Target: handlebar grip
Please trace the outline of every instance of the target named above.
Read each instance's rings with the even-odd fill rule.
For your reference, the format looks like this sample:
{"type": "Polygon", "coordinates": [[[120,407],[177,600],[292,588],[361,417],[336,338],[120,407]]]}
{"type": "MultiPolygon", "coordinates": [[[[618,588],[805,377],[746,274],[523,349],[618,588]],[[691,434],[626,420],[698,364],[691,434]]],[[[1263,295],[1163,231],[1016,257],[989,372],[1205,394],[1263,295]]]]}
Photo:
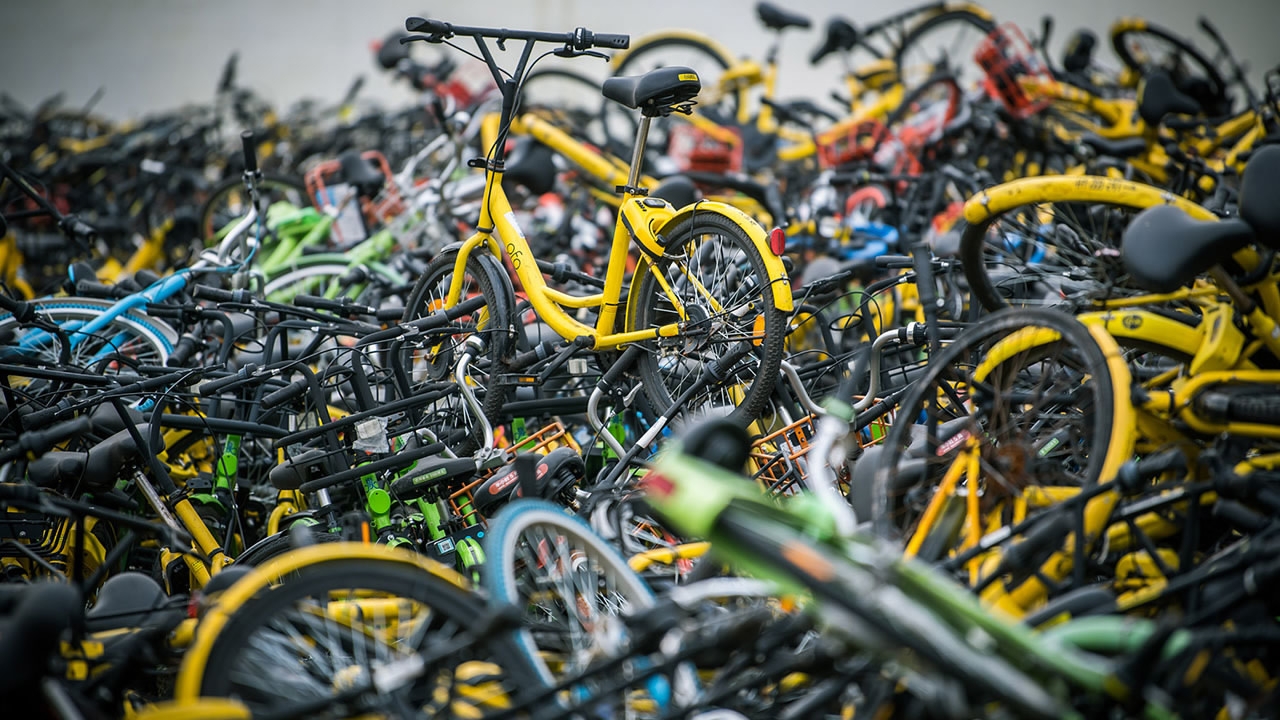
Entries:
{"type": "Polygon", "coordinates": [[[626,34],[600,33],[594,33],[593,44],[597,47],[604,47],[614,49],[628,49],[630,44],[630,36],[626,34]]]}
{"type": "Polygon", "coordinates": [[[721,357],[712,359],[707,366],[708,376],[716,381],[721,381],[727,378],[729,371],[741,360],[751,353],[754,348],[751,343],[742,341],[729,348],[728,352],[721,357]]]}
{"type": "Polygon", "coordinates": [[[36,313],[35,306],[28,302],[11,298],[0,293],[0,308],[4,309],[12,314],[16,322],[21,323],[26,323],[31,321],[34,317],[36,313]]]}
{"type": "Polygon", "coordinates": [[[911,256],[901,255],[883,255],[875,258],[875,265],[882,268],[891,268],[912,267],[914,262],[911,256]]]}
{"type": "Polygon", "coordinates": [[[305,393],[308,387],[306,379],[300,379],[280,389],[267,394],[262,398],[261,405],[263,409],[272,409],[289,401],[305,393]]]}
{"type": "Polygon", "coordinates": [[[22,419],[25,427],[30,428],[40,428],[46,426],[58,416],[74,407],[75,403],[71,398],[64,398],[51,406],[24,414],[22,419]]]}
{"type": "Polygon", "coordinates": [[[1071,515],[1060,511],[1055,516],[1042,521],[1030,530],[1021,543],[1017,543],[1008,548],[1000,568],[1002,573],[1025,571],[1042,562],[1044,557],[1062,544],[1072,529],[1071,515]]]}
{"type": "MultiPolygon", "coordinates": [[[[485,301],[482,295],[478,297],[467,300],[452,308],[437,311],[428,316],[397,325],[365,335],[357,342],[357,347],[363,347],[397,338],[411,331],[430,331],[444,326],[449,322],[463,315],[477,310],[484,305],[485,301]]],[[[401,316],[402,312],[388,317],[378,316],[378,320],[394,319],[401,316]]]]}
{"type": "Polygon", "coordinates": [[[255,299],[253,294],[246,290],[229,291],[213,287],[201,285],[193,285],[191,289],[191,296],[195,299],[201,299],[224,303],[251,304],[255,299]]]}
{"type": "Polygon", "coordinates": [[[349,88],[345,96],[342,104],[347,105],[353,102],[363,87],[365,80],[365,76],[360,74],[349,88]]]}
{"type": "Polygon", "coordinates": [[[345,314],[350,313],[369,314],[373,309],[366,306],[348,302],[344,299],[336,300],[314,295],[300,294],[295,296],[293,302],[296,306],[345,314]]]}
{"type": "Polygon", "coordinates": [[[452,35],[452,25],[447,22],[418,17],[408,17],[405,22],[405,27],[408,32],[433,34],[434,35],[452,35]]]}
{"type": "Polygon", "coordinates": [[[28,503],[38,503],[40,499],[41,494],[40,490],[37,486],[24,483],[0,483],[0,501],[14,501],[28,503]]]}
{"type": "Polygon", "coordinates": [[[111,299],[118,299],[123,297],[129,293],[121,288],[97,282],[85,280],[81,280],[75,283],[75,290],[77,295],[84,297],[111,299]]]}
{"type": "Polygon", "coordinates": [[[368,334],[360,338],[356,347],[363,347],[395,339],[405,334],[406,328],[402,325],[394,325],[394,326],[368,334]]]}
{"type": "Polygon", "coordinates": [[[218,84],[218,90],[221,92],[229,91],[234,85],[238,61],[238,53],[232,53],[224,66],[223,71],[218,84]]]}
{"type": "Polygon", "coordinates": [[[375,319],[381,322],[397,321],[404,315],[404,309],[400,307],[389,307],[377,309],[374,313],[375,319]]]}
{"type": "Polygon", "coordinates": [[[10,454],[14,453],[36,455],[42,455],[59,443],[74,436],[88,433],[92,427],[89,417],[81,416],[54,426],[44,431],[28,431],[22,434],[16,448],[10,450],[10,454]]]}
{"type": "Polygon", "coordinates": [[[245,380],[259,368],[255,363],[248,363],[236,373],[204,383],[200,388],[199,394],[206,397],[215,394],[236,383],[245,380]]]}
{"type": "Polygon", "coordinates": [[[508,364],[508,370],[516,371],[530,366],[549,357],[555,353],[556,344],[550,341],[542,341],[531,350],[518,354],[511,359],[508,364]]]}
{"type": "Polygon", "coordinates": [[[255,138],[252,130],[246,130],[241,133],[242,147],[246,172],[256,173],[258,169],[255,138]]]}
{"type": "Polygon", "coordinates": [[[179,367],[184,366],[194,353],[200,343],[199,339],[189,333],[185,333],[178,342],[166,362],[167,367],[179,367]]]}
{"type": "Polygon", "coordinates": [[[1222,45],[1226,44],[1217,30],[1210,22],[1206,16],[1200,15],[1197,21],[1199,27],[1204,32],[1216,43],[1222,45]]]}
{"type": "Polygon", "coordinates": [[[61,224],[64,232],[70,236],[82,238],[94,238],[97,234],[97,229],[73,215],[64,218],[61,224]]]}

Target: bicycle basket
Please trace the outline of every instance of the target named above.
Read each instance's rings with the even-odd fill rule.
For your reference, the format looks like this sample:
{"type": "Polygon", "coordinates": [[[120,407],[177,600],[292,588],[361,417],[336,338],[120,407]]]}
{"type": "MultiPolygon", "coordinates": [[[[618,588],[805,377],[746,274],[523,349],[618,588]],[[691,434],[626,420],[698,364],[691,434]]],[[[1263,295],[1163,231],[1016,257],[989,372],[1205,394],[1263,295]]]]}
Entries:
{"type": "Polygon", "coordinates": [[[877,142],[887,134],[887,130],[881,122],[874,120],[867,120],[853,124],[839,124],[819,134],[816,139],[817,151],[820,166],[825,169],[831,169],[852,162],[870,157],[875,149],[877,142]]]}
{"type": "Polygon", "coordinates": [[[1037,97],[1028,92],[1027,86],[1043,86],[1053,83],[1053,77],[1019,27],[1012,22],[1002,24],[990,33],[977,49],[974,58],[985,74],[983,85],[988,95],[1002,104],[1011,115],[1020,119],[1025,119],[1040,112],[1051,103],[1048,97],[1037,97]]]}
{"type": "MultiPolygon", "coordinates": [[[[813,432],[814,415],[809,415],[783,428],[758,439],[751,446],[750,459],[756,469],[753,476],[772,496],[793,495],[804,489],[809,467],[808,455],[813,432]]],[[[859,448],[864,449],[883,441],[893,420],[893,413],[889,413],[874,420],[856,432],[856,438],[859,448]]],[[[842,493],[847,493],[848,473],[847,467],[836,468],[837,482],[842,493]]]]}
{"type": "Polygon", "coordinates": [[[737,130],[725,128],[725,132],[733,135],[734,139],[731,143],[714,137],[705,131],[687,123],[674,123],[669,131],[669,140],[668,153],[682,171],[706,172],[719,174],[740,171],[743,165],[743,148],[740,134],[737,130]]]}
{"type": "Polygon", "coordinates": [[[327,207],[338,208],[338,213],[331,230],[335,245],[341,246],[353,244],[368,237],[370,228],[374,228],[404,213],[404,203],[393,179],[393,175],[386,157],[378,151],[365,151],[361,156],[367,161],[373,161],[387,179],[378,195],[372,199],[359,199],[355,196],[356,188],[342,180],[340,159],[321,162],[306,173],[305,184],[309,196],[316,208],[322,211],[327,207]]]}

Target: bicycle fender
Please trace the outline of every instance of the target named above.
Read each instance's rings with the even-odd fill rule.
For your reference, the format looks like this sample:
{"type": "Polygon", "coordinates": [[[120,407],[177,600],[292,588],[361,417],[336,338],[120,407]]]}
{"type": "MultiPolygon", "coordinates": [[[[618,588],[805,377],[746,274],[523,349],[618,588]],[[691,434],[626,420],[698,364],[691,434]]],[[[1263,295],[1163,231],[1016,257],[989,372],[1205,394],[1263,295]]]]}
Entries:
{"type": "Polygon", "coordinates": [[[1134,207],[1148,207],[1167,204],[1177,206],[1197,220],[1213,220],[1217,217],[1201,206],[1158,187],[1129,181],[1092,176],[1067,177],[1063,176],[1043,176],[1014,180],[979,192],[964,204],[963,217],[969,224],[979,224],[1012,208],[1032,202],[1117,202],[1134,207]]]}
{"type": "MultiPolygon", "coordinates": [[[[706,200],[696,202],[678,210],[656,229],[656,237],[660,239],[679,223],[697,213],[710,213],[723,216],[738,226],[752,241],[764,262],[767,282],[773,285],[776,308],[787,313],[793,312],[794,307],[789,277],[781,258],[773,253],[769,245],[767,232],[761,225],[742,210],[727,203],[706,200]]],[[[633,281],[632,288],[639,284],[633,281]]]]}

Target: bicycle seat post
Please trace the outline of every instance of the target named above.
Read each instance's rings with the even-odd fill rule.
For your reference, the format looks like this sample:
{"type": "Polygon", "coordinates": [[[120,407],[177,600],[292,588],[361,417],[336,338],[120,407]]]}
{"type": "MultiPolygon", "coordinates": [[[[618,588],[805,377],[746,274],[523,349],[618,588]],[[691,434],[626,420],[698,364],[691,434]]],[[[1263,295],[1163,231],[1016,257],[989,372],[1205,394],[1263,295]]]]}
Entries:
{"type": "Polygon", "coordinates": [[[627,185],[624,189],[627,193],[635,193],[639,185],[644,156],[652,117],[644,113],[638,126],[631,160],[627,185]]]}

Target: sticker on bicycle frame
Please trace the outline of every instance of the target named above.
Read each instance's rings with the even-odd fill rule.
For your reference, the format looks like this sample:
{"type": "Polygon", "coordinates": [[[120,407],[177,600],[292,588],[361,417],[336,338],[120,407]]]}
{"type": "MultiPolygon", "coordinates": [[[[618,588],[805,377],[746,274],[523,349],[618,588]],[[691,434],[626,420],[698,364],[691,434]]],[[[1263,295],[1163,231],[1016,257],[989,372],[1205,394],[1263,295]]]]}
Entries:
{"type": "Polygon", "coordinates": [[[942,457],[959,447],[972,435],[967,429],[961,431],[941,444],[936,451],[937,457],[942,457]]]}
{"type": "Polygon", "coordinates": [[[682,73],[678,75],[678,81],[689,81],[698,82],[698,76],[694,73],[682,73]]]}
{"type": "Polygon", "coordinates": [[[512,227],[518,236],[525,240],[525,236],[516,219],[514,211],[508,211],[504,217],[512,227]]]}

